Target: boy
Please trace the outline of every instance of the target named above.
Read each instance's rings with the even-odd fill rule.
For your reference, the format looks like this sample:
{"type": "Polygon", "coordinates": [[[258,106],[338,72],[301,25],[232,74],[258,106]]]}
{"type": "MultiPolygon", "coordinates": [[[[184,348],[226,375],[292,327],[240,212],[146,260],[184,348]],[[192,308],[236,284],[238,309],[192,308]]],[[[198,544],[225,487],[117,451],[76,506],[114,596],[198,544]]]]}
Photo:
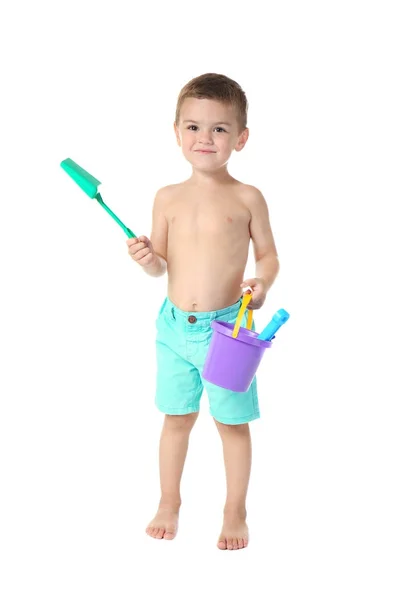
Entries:
{"type": "MultiPolygon", "coordinates": [[[[217,319],[234,323],[241,304],[242,288],[250,286],[253,295],[247,308],[258,309],[263,305],[267,293],[278,273],[279,265],[265,200],[258,189],[234,179],[228,172],[227,163],[233,151],[241,152],[248,139],[246,96],[239,84],[223,75],[209,73],[192,79],[179,93],[174,128],[177,142],[192,168],[191,177],[183,182],[162,188],[157,193],[154,201],[151,238],[144,236],[127,240],[129,255],[150,275],[156,277],[168,273],[168,291],[156,321],[157,373],[156,405],[165,415],[160,442],[160,471],[161,497],[157,514],[145,531],[153,538],[171,540],[176,535],[180,505],[180,482],[187,451],[190,432],[198,416],[200,398],[204,387],[209,398],[210,410],[222,440],[226,474],[227,490],[223,527],[217,543],[218,548],[232,550],[244,548],[249,543],[245,504],[251,465],[251,446],[249,422],[259,417],[256,377],[247,393],[235,393],[202,380],[201,375],[212,332],[210,321],[217,319]],[[256,265],[256,278],[243,280],[251,238],[253,243],[256,265]]],[[[241,325],[246,326],[246,313],[241,325]]]]}

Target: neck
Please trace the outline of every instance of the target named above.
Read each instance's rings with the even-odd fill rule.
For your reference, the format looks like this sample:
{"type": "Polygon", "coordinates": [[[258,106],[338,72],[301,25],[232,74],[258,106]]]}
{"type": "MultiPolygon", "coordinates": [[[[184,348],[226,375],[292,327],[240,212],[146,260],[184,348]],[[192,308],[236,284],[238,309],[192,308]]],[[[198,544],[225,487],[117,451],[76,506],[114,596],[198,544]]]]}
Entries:
{"type": "Polygon", "coordinates": [[[220,184],[229,183],[235,180],[229,173],[226,165],[225,165],[214,171],[204,171],[193,168],[192,174],[188,182],[201,186],[210,186],[220,184]]]}

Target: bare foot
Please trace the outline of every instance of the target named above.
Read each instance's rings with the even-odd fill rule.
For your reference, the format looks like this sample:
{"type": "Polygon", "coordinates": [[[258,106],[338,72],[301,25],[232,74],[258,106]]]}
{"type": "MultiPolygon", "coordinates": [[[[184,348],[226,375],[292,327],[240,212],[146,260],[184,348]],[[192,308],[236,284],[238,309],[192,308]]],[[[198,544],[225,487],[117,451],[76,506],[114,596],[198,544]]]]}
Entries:
{"type": "Polygon", "coordinates": [[[224,517],[223,527],[217,545],[220,550],[236,550],[245,548],[248,544],[248,528],[246,522],[246,518],[244,518],[239,514],[234,513],[232,514],[225,514],[224,517]]]}
{"type": "Polygon", "coordinates": [[[179,509],[171,507],[159,507],[155,518],[151,521],[146,529],[146,533],[150,536],[156,539],[160,539],[173,540],[177,532],[179,509]]]}

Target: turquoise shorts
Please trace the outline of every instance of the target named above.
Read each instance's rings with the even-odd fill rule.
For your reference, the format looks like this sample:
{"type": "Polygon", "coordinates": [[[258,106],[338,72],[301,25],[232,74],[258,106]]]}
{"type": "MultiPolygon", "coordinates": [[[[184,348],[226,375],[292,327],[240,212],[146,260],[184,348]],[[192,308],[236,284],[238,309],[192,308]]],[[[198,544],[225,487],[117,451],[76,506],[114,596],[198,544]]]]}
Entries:
{"type": "MultiPolygon", "coordinates": [[[[170,415],[181,415],[198,412],[200,407],[200,401],[204,388],[207,393],[211,415],[218,421],[225,424],[240,424],[249,422],[260,417],[258,402],[256,375],[247,393],[234,392],[215,385],[202,378],[203,367],[213,331],[210,325],[212,320],[219,320],[235,323],[243,299],[226,308],[209,312],[186,312],[176,307],[169,298],[165,298],[156,321],[156,344],[157,370],[155,403],[160,411],[170,415]]],[[[240,326],[247,327],[247,310],[240,326]]],[[[254,321],[251,329],[255,331],[254,321]]]]}

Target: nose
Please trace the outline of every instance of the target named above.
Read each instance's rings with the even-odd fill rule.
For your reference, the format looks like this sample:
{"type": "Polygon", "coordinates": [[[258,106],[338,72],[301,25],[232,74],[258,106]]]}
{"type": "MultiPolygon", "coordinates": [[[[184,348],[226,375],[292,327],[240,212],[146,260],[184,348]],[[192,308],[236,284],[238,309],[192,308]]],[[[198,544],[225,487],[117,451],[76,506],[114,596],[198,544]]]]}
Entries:
{"type": "Polygon", "coordinates": [[[212,143],[212,135],[210,130],[206,131],[205,131],[201,129],[199,133],[198,140],[201,143],[212,143]]]}

